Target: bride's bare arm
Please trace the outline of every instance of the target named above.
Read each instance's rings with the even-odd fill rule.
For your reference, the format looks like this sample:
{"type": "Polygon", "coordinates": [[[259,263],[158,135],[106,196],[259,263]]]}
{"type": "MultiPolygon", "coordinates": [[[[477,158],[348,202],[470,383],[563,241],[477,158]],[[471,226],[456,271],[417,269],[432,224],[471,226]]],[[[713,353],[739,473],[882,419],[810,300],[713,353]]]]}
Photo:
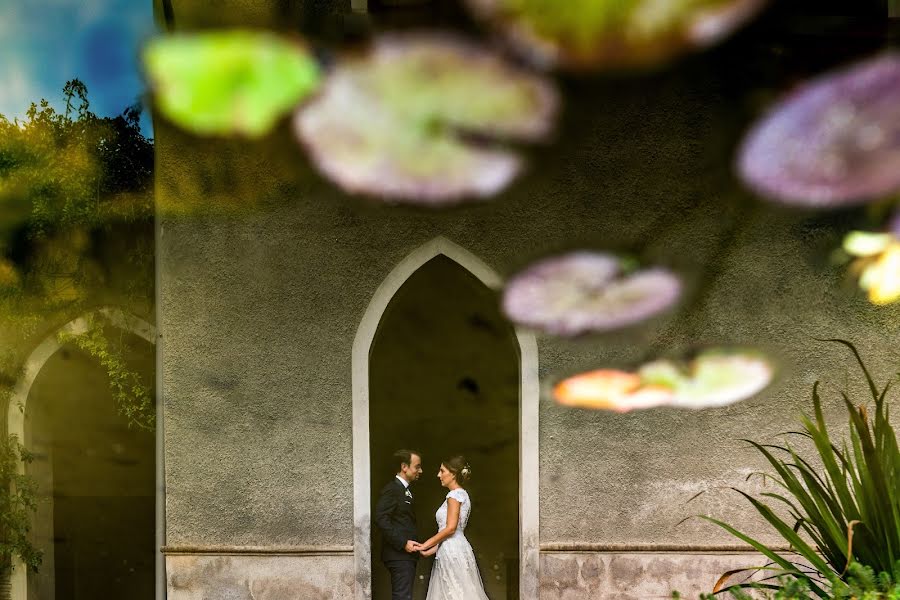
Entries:
{"type": "Polygon", "coordinates": [[[436,534],[420,545],[419,550],[427,550],[440,543],[454,534],[458,526],[460,511],[460,502],[453,498],[447,498],[447,526],[441,531],[436,534]]]}

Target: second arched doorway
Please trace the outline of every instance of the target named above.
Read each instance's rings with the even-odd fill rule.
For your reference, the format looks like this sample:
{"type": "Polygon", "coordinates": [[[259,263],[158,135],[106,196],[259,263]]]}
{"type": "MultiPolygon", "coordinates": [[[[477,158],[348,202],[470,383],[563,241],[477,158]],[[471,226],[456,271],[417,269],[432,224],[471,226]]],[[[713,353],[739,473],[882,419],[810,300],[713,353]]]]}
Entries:
{"type": "Polygon", "coordinates": [[[153,598],[158,547],[155,521],[156,488],[155,433],[133,427],[117,410],[104,367],[71,342],[61,342],[58,333],[79,334],[88,331],[90,319],[99,318],[113,328],[127,352],[123,359],[146,380],[152,381],[155,360],[153,327],[139,318],[109,308],[73,320],[39,344],[26,361],[23,375],[11,396],[7,412],[9,433],[22,441],[35,457],[28,465],[19,463],[19,471],[35,481],[38,503],[32,537],[44,557],[38,573],[27,572],[19,560],[11,572],[10,592],[12,600],[106,597],[153,598]]]}

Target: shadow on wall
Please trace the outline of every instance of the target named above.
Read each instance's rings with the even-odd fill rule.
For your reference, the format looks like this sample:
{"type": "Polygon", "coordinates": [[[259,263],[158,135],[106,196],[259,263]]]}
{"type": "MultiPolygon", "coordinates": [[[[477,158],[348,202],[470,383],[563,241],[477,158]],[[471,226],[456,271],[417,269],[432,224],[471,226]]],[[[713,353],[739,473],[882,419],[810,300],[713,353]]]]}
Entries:
{"type": "MultiPolygon", "coordinates": [[[[380,323],[370,354],[370,430],[373,515],[379,489],[399,470],[391,461],[391,454],[401,446],[422,452],[423,476],[413,486],[421,541],[436,532],[435,513],[447,493],[436,478],[441,460],[458,453],[466,456],[474,472],[468,488],[474,509],[466,533],[475,550],[487,593],[494,600],[518,598],[519,400],[519,352],[513,328],[500,315],[496,293],[454,261],[441,255],[427,262],[395,294],[380,323]]],[[[373,523],[373,600],[390,599],[390,577],[380,560],[381,538],[373,523]]],[[[424,600],[433,559],[420,559],[414,598],[424,600]]]]}

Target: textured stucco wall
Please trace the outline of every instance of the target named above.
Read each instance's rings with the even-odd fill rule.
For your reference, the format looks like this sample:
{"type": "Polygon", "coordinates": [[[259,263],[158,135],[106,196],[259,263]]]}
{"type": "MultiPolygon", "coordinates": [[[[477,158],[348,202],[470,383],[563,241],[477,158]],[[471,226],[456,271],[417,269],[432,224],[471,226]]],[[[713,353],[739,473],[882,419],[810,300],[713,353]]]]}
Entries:
{"type": "MultiPolygon", "coordinates": [[[[663,599],[669,597],[672,590],[680,592],[683,598],[696,598],[701,593],[711,591],[721,575],[728,571],[762,565],[766,559],[760,555],[745,553],[709,553],[687,552],[682,553],[662,552],[624,553],[552,553],[541,555],[541,585],[539,595],[540,600],[632,600],[663,599]]],[[[743,580],[749,573],[735,574],[733,582],[743,580]]]]}
{"type": "MultiPolygon", "coordinates": [[[[566,109],[557,142],[532,151],[532,170],[491,203],[441,212],[381,207],[349,198],[315,174],[290,138],[287,123],[263,142],[198,140],[157,121],[160,297],[165,411],[168,544],[348,544],[352,542],[351,349],[355,329],[375,289],[394,266],[413,249],[440,234],[471,251],[504,276],[547,252],[580,246],[634,250],[646,259],[668,263],[688,276],[687,299],[678,311],[621,334],[574,341],[539,338],[541,377],[592,365],[630,365],[647,357],[707,344],[754,344],[772,351],[782,361],[781,379],[757,398],[730,407],[700,412],[658,410],[622,415],[568,410],[541,399],[541,542],[729,544],[731,537],[698,519],[674,527],[683,516],[706,511],[760,533],[765,530],[727,486],[739,484],[762,463],[736,439],[749,436],[762,441],[793,426],[816,378],[862,390],[846,351],[814,341],[812,337],[844,337],[858,344],[876,374],[895,373],[900,355],[896,346],[897,308],[874,308],[841,284],[840,270],[829,266],[825,256],[838,242],[834,219],[758,202],[735,182],[730,171],[733,146],[744,126],[727,95],[719,94],[716,72],[695,60],[678,67],[632,79],[566,82],[566,109]],[[206,214],[193,214],[196,206],[215,207],[206,214]]],[[[829,395],[828,410],[840,416],[834,393],[829,395]]]]}
{"type": "Polygon", "coordinates": [[[352,597],[353,576],[348,574],[352,568],[352,559],[345,556],[167,556],[167,600],[337,600],[352,597]]]}
{"type": "MultiPolygon", "coordinates": [[[[762,564],[762,557],[753,554],[657,553],[553,553],[542,556],[539,600],[645,600],[649,598],[664,598],[669,590],[677,590],[687,598],[693,598],[703,591],[709,591],[723,572],[762,564]]],[[[167,557],[167,599],[172,600],[204,600],[208,598],[238,600],[335,600],[352,597],[352,559],[339,556],[283,556],[279,555],[229,556],[198,556],[176,555],[167,557]]]]}

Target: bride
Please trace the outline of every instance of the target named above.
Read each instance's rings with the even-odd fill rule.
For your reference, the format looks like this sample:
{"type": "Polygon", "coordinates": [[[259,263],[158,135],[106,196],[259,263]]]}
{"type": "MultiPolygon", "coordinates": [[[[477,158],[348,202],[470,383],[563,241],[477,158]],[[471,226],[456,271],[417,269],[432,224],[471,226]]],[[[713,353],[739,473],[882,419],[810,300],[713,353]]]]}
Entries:
{"type": "Polygon", "coordinates": [[[484,591],[472,547],[463,534],[471,512],[471,502],[467,492],[462,486],[468,479],[471,473],[471,469],[462,456],[457,456],[442,462],[438,475],[442,486],[449,489],[444,502],[435,514],[439,532],[419,546],[422,556],[436,555],[428,589],[426,600],[489,600],[484,591]]]}

